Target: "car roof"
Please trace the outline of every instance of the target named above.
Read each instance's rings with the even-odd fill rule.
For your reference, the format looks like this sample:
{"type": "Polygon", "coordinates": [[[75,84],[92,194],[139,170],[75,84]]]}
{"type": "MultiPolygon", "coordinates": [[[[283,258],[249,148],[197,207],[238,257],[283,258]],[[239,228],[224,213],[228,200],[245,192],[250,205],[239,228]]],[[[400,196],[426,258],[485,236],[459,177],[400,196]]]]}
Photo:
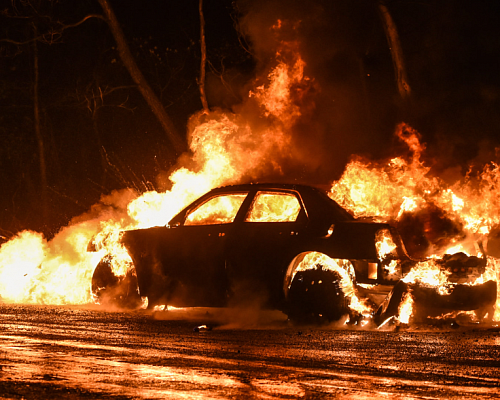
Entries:
{"type": "Polygon", "coordinates": [[[215,195],[236,192],[254,192],[264,190],[292,191],[298,193],[302,200],[310,218],[314,220],[328,220],[332,219],[332,222],[351,221],[355,219],[351,214],[332,199],[327,194],[324,190],[309,185],[285,183],[250,183],[244,184],[228,185],[212,189],[189,206],[170,221],[177,220],[180,214],[185,214],[185,212],[202,199],[206,199],[215,195]]]}
{"type": "Polygon", "coordinates": [[[217,188],[212,189],[211,192],[226,191],[233,191],[231,190],[240,191],[248,191],[257,189],[273,189],[296,190],[308,190],[313,188],[313,186],[301,184],[283,183],[273,183],[267,182],[265,183],[254,183],[238,184],[222,186],[217,188]]]}

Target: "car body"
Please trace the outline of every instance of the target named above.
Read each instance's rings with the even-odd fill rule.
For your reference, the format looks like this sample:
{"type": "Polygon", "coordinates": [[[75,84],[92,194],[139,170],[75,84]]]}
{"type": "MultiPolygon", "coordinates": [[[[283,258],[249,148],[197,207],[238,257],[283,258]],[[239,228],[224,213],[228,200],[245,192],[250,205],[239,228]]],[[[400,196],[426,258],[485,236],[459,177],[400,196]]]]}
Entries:
{"type": "MultiPolygon", "coordinates": [[[[134,264],[140,296],[148,298],[149,308],[155,305],[217,307],[258,302],[260,306],[281,310],[296,318],[312,314],[324,315],[333,320],[348,312],[350,299],[355,294],[369,301],[373,310],[382,304],[396,284],[409,272],[416,262],[408,256],[398,232],[389,224],[357,220],[320,189],[306,185],[290,184],[246,184],[222,187],[212,190],[182,210],[165,226],[123,232],[122,241],[134,264]],[[319,260],[318,256],[335,261],[334,267],[328,267],[319,260]],[[314,254],[312,266],[304,267],[304,262],[314,254]],[[381,250],[383,243],[390,243],[388,251],[381,250]],[[351,293],[347,293],[345,285],[352,283],[351,293]]],[[[386,317],[392,308],[387,306],[378,314],[386,317]]]]}

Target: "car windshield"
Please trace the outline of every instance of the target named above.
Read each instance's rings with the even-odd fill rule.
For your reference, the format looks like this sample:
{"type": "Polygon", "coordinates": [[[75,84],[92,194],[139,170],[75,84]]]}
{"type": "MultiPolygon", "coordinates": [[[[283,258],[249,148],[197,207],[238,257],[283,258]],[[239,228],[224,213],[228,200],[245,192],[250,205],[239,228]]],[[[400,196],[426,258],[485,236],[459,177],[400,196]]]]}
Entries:
{"type": "Polygon", "coordinates": [[[193,211],[188,214],[184,225],[207,225],[232,223],[237,213],[248,193],[240,193],[238,194],[228,194],[216,196],[211,198],[193,211]]]}
{"type": "Polygon", "coordinates": [[[301,210],[301,207],[297,197],[290,193],[272,192],[258,192],[244,222],[295,222],[301,210]]]}

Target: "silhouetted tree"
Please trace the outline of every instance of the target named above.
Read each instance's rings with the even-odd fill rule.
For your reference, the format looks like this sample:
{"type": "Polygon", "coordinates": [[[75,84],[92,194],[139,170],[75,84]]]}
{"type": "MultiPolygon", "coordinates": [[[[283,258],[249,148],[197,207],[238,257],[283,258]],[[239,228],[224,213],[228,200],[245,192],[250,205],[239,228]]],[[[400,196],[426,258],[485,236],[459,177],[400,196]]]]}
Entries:
{"type": "Polygon", "coordinates": [[[129,72],[132,78],[137,85],[139,90],[149,105],[168,136],[170,141],[179,155],[183,151],[185,147],[184,143],[170,118],[166,112],[162,104],[146,80],[136,63],[134,58],[131,53],[123,32],[112,8],[108,0],[98,0],[104,12],[106,20],[117,44],[117,50],[122,61],[129,72]]]}

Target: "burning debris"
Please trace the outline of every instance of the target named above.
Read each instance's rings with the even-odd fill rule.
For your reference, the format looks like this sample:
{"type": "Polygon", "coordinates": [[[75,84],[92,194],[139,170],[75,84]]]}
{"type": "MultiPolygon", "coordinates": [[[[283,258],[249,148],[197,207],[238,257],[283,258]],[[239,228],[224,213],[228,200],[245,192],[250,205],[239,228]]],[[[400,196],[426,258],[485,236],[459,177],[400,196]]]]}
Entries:
{"type": "MultiPolygon", "coordinates": [[[[359,217],[375,216],[377,220],[389,222],[398,228],[411,257],[425,259],[402,280],[408,284],[424,284],[440,292],[450,285],[461,283],[470,285],[483,284],[488,280],[495,282],[499,280],[498,260],[487,256],[483,244],[488,242],[490,230],[498,224],[497,199],[492,196],[498,186],[498,179],[494,173],[499,169],[493,162],[485,166],[482,173],[474,179],[471,171],[463,181],[448,185],[432,175],[421,159],[425,146],[421,144],[419,133],[402,123],[395,134],[408,145],[410,158],[398,157],[384,163],[376,164],[355,160],[348,165],[342,178],[333,185],[330,196],[359,217]],[[476,254],[481,258],[469,255],[476,254]]],[[[487,314],[496,321],[500,316],[498,308],[493,310],[491,298],[496,296],[496,285],[490,284],[483,289],[488,292],[488,312],[480,312],[481,319],[487,314]]],[[[461,299],[449,299],[448,309],[454,301],[466,303],[473,293],[460,290],[453,296],[461,299]]],[[[399,298],[398,303],[405,304],[407,309],[415,309],[408,305],[416,300],[415,295],[399,298]]],[[[425,289],[415,289],[419,299],[432,305],[430,294],[424,295],[425,289]]],[[[444,314],[447,307],[440,300],[434,309],[442,311],[427,312],[427,315],[444,314]]],[[[412,292],[412,289],[401,291],[400,296],[404,293],[412,292]]],[[[471,307],[476,300],[470,298],[471,307]]],[[[464,310],[468,309],[466,305],[462,304],[464,310]]]]}

